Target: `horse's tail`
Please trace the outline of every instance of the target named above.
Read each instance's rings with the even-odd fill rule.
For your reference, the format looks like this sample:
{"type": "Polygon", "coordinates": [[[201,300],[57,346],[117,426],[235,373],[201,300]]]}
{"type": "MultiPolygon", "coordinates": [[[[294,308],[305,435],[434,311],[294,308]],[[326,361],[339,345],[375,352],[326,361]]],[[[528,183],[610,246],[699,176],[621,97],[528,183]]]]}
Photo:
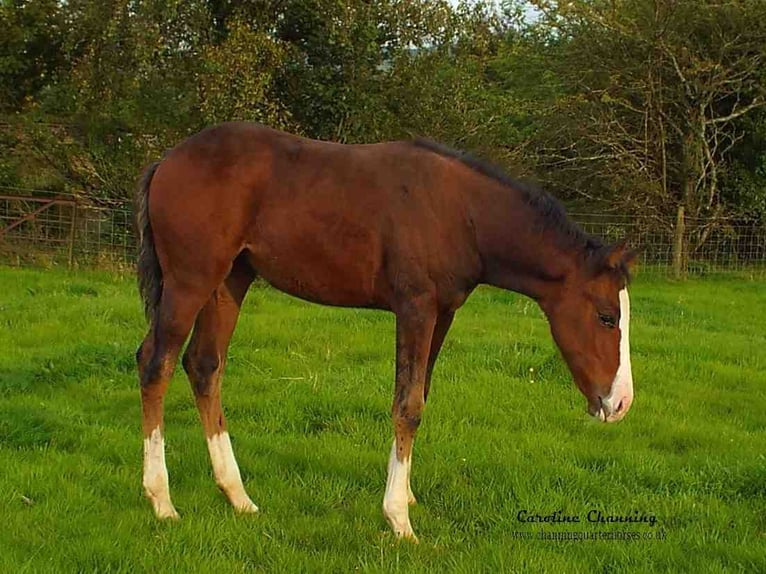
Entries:
{"type": "Polygon", "coordinates": [[[153,237],[153,232],[149,218],[148,205],[149,190],[153,176],[161,162],[155,162],[147,168],[141,180],[136,197],[135,215],[139,244],[139,251],[137,264],[138,286],[144,305],[145,315],[150,322],[154,322],[154,318],[162,295],[163,281],[162,272],[157,255],[153,237]]]}

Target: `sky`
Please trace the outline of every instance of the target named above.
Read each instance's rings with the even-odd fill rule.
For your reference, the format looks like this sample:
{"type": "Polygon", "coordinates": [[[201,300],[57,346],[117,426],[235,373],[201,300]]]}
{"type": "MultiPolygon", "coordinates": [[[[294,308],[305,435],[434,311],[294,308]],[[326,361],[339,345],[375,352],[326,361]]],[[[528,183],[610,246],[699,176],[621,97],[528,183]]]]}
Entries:
{"type": "MultiPolygon", "coordinates": [[[[536,15],[539,14],[535,8],[528,4],[525,11],[525,18],[528,22],[532,22],[536,20],[536,15]]],[[[490,4],[494,4],[495,6],[499,6],[502,0],[485,0],[490,4]]],[[[452,6],[456,6],[460,4],[461,0],[447,0],[452,6]]],[[[470,3],[474,3],[478,0],[466,0],[470,3]]]]}

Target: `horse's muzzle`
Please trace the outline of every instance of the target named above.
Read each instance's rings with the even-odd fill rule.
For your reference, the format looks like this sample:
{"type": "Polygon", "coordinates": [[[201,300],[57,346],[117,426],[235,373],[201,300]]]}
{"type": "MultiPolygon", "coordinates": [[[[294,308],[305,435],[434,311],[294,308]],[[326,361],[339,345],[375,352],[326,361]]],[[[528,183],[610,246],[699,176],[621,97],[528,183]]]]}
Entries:
{"type": "Polygon", "coordinates": [[[633,398],[631,394],[626,394],[624,396],[600,398],[595,402],[590,402],[588,410],[589,414],[603,422],[617,422],[623,418],[630,408],[633,398]]]}

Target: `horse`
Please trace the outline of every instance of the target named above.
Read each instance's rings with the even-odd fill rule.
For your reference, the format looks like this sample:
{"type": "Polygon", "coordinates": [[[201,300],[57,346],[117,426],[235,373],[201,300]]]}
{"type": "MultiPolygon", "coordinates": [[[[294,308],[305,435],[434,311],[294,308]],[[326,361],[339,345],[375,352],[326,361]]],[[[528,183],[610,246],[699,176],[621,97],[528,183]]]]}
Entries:
{"type": "Polygon", "coordinates": [[[393,311],[396,322],[396,365],[392,415],[393,438],[382,510],[396,536],[416,541],[407,506],[415,502],[410,483],[413,443],[429,393],[434,367],[456,311],[480,283],[521,293],[536,301],[548,319],[552,336],[587,403],[587,412],[606,423],[621,420],[632,405],[633,387],[629,350],[629,298],[627,288],[635,254],[624,241],[610,245],[587,233],[569,219],[560,203],[547,192],[511,179],[494,166],[426,139],[352,145],[312,140],[251,123],[239,122],[211,126],[183,141],[145,171],[137,196],[136,221],[139,234],[138,283],[150,329],[136,353],[140,382],[144,444],[143,487],[158,518],[178,518],[170,497],[164,450],[163,397],[185,340],[192,335],[181,360],[195,397],[217,485],[239,513],[259,512],[243,486],[221,405],[221,386],[228,348],[246,292],[257,277],[289,295],[324,305],[393,311]]]}

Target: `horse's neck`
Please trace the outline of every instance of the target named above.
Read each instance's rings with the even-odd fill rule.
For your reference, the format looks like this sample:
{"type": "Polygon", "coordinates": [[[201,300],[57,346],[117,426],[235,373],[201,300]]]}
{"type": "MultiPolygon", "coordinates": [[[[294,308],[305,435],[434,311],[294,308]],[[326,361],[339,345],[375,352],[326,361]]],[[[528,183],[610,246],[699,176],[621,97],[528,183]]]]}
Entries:
{"type": "Polygon", "coordinates": [[[562,247],[556,239],[557,230],[544,228],[539,220],[540,216],[516,191],[503,188],[490,190],[481,195],[480,205],[474,205],[474,221],[479,249],[484,268],[481,282],[520,293],[540,301],[553,295],[576,265],[576,257],[573,252],[562,247]]]}

